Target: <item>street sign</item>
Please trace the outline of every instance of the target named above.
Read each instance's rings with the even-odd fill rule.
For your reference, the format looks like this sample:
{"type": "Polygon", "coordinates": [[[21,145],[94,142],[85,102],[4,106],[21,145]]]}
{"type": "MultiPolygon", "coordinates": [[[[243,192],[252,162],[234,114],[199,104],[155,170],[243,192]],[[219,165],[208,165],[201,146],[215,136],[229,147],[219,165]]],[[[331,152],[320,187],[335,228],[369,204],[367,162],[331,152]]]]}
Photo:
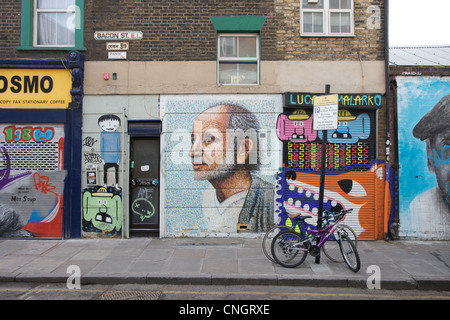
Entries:
{"type": "Polygon", "coordinates": [[[338,108],[339,96],[336,94],[334,95],[316,96],[314,100],[313,123],[313,130],[332,130],[337,129],[338,123],[338,108]]]}
{"type": "Polygon", "coordinates": [[[129,43],[127,42],[107,42],[106,45],[106,49],[107,51],[122,50],[129,50],[129,43]]]}
{"type": "Polygon", "coordinates": [[[94,39],[97,40],[141,40],[143,37],[143,33],[140,31],[96,31],[94,34],[94,39]]]}
{"type": "Polygon", "coordinates": [[[123,60],[127,59],[127,52],[125,51],[123,52],[108,52],[108,59],[117,60],[123,60]]]}

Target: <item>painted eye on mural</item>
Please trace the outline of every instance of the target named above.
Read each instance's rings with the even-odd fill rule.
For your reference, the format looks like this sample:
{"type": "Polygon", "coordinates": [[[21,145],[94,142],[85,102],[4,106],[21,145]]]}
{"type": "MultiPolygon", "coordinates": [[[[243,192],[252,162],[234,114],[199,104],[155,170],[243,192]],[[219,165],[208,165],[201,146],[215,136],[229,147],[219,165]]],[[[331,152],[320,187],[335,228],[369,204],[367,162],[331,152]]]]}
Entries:
{"type": "Polygon", "coordinates": [[[216,138],[215,136],[207,135],[205,137],[204,135],[203,143],[205,144],[209,144],[215,142],[216,138]]]}
{"type": "Polygon", "coordinates": [[[358,197],[364,197],[368,195],[362,185],[358,182],[354,180],[348,179],[337,181],[341,189],[346,193],[351,196],[358,197]]]}

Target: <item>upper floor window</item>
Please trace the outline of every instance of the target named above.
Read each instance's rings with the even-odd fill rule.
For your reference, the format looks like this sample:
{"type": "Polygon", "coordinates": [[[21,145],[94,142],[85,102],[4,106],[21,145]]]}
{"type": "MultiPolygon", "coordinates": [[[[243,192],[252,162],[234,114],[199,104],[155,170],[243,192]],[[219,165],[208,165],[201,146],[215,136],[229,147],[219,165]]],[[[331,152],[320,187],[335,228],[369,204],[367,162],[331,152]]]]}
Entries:
{"type": "Polygon", "coordinates": [[[261,29],[265,21],[266,17],[262,16],[213,16],[209,18],[217,32],[217,84],[222,85],[256,85],[260,84],[260,49],[261,29]]]}
{"type": "Polygon", "coordinates": [[[84,8],[84,0],[22,0],[21,46],[17,49],[28,50],[86,50],[83,46],[84,20],[83,22],[84,8]]]}
{"type": "Polygon", "coordinates": [[[34,46],[74,46],[75,44],[76,11],[75,0],[35,0],[34,17],[34,46]]]}
{"type": "Polygon", "coordinates": [[[301,0],[301,35],[306,36],[353,36],[354,32],[354,11],[353,0],[301,0]]]}
{"type": "Polygon", "coordinates": [[[218,84],[236,84],[240,85],[245,84],[259,84],[259,34],[229,34],[219,34],[218,39],[218,84]]]}

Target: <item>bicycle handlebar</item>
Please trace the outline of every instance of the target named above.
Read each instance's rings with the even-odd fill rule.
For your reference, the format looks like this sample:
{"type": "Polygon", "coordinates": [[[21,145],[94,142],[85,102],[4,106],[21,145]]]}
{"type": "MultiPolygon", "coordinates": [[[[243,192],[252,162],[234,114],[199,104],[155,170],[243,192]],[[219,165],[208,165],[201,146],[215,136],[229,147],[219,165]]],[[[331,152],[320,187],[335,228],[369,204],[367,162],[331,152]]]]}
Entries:
{"type": "Polygon", "coordinates": [[[343,209],[339,212],[333,212],[325,210],[324,211],[325,215],[323,215],[322,219],[327,220],[331,217],[332,217],[337,221],[341,220],[346,214],[354,210],[351,208],[349,209],[343,209]]]}

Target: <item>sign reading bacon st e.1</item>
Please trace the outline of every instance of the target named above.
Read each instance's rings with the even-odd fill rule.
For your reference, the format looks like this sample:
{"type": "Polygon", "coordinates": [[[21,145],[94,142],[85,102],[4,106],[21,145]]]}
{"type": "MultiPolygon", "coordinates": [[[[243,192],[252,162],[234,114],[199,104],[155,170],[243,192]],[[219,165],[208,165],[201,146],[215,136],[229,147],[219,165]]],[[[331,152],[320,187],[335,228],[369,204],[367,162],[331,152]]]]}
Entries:
{"type": "Polygon", "coordinates": [[[143,33],[140,31],[96,31],[94,34],[94,39],[97,40],[141,40],[143,37],[143,33]]]}

